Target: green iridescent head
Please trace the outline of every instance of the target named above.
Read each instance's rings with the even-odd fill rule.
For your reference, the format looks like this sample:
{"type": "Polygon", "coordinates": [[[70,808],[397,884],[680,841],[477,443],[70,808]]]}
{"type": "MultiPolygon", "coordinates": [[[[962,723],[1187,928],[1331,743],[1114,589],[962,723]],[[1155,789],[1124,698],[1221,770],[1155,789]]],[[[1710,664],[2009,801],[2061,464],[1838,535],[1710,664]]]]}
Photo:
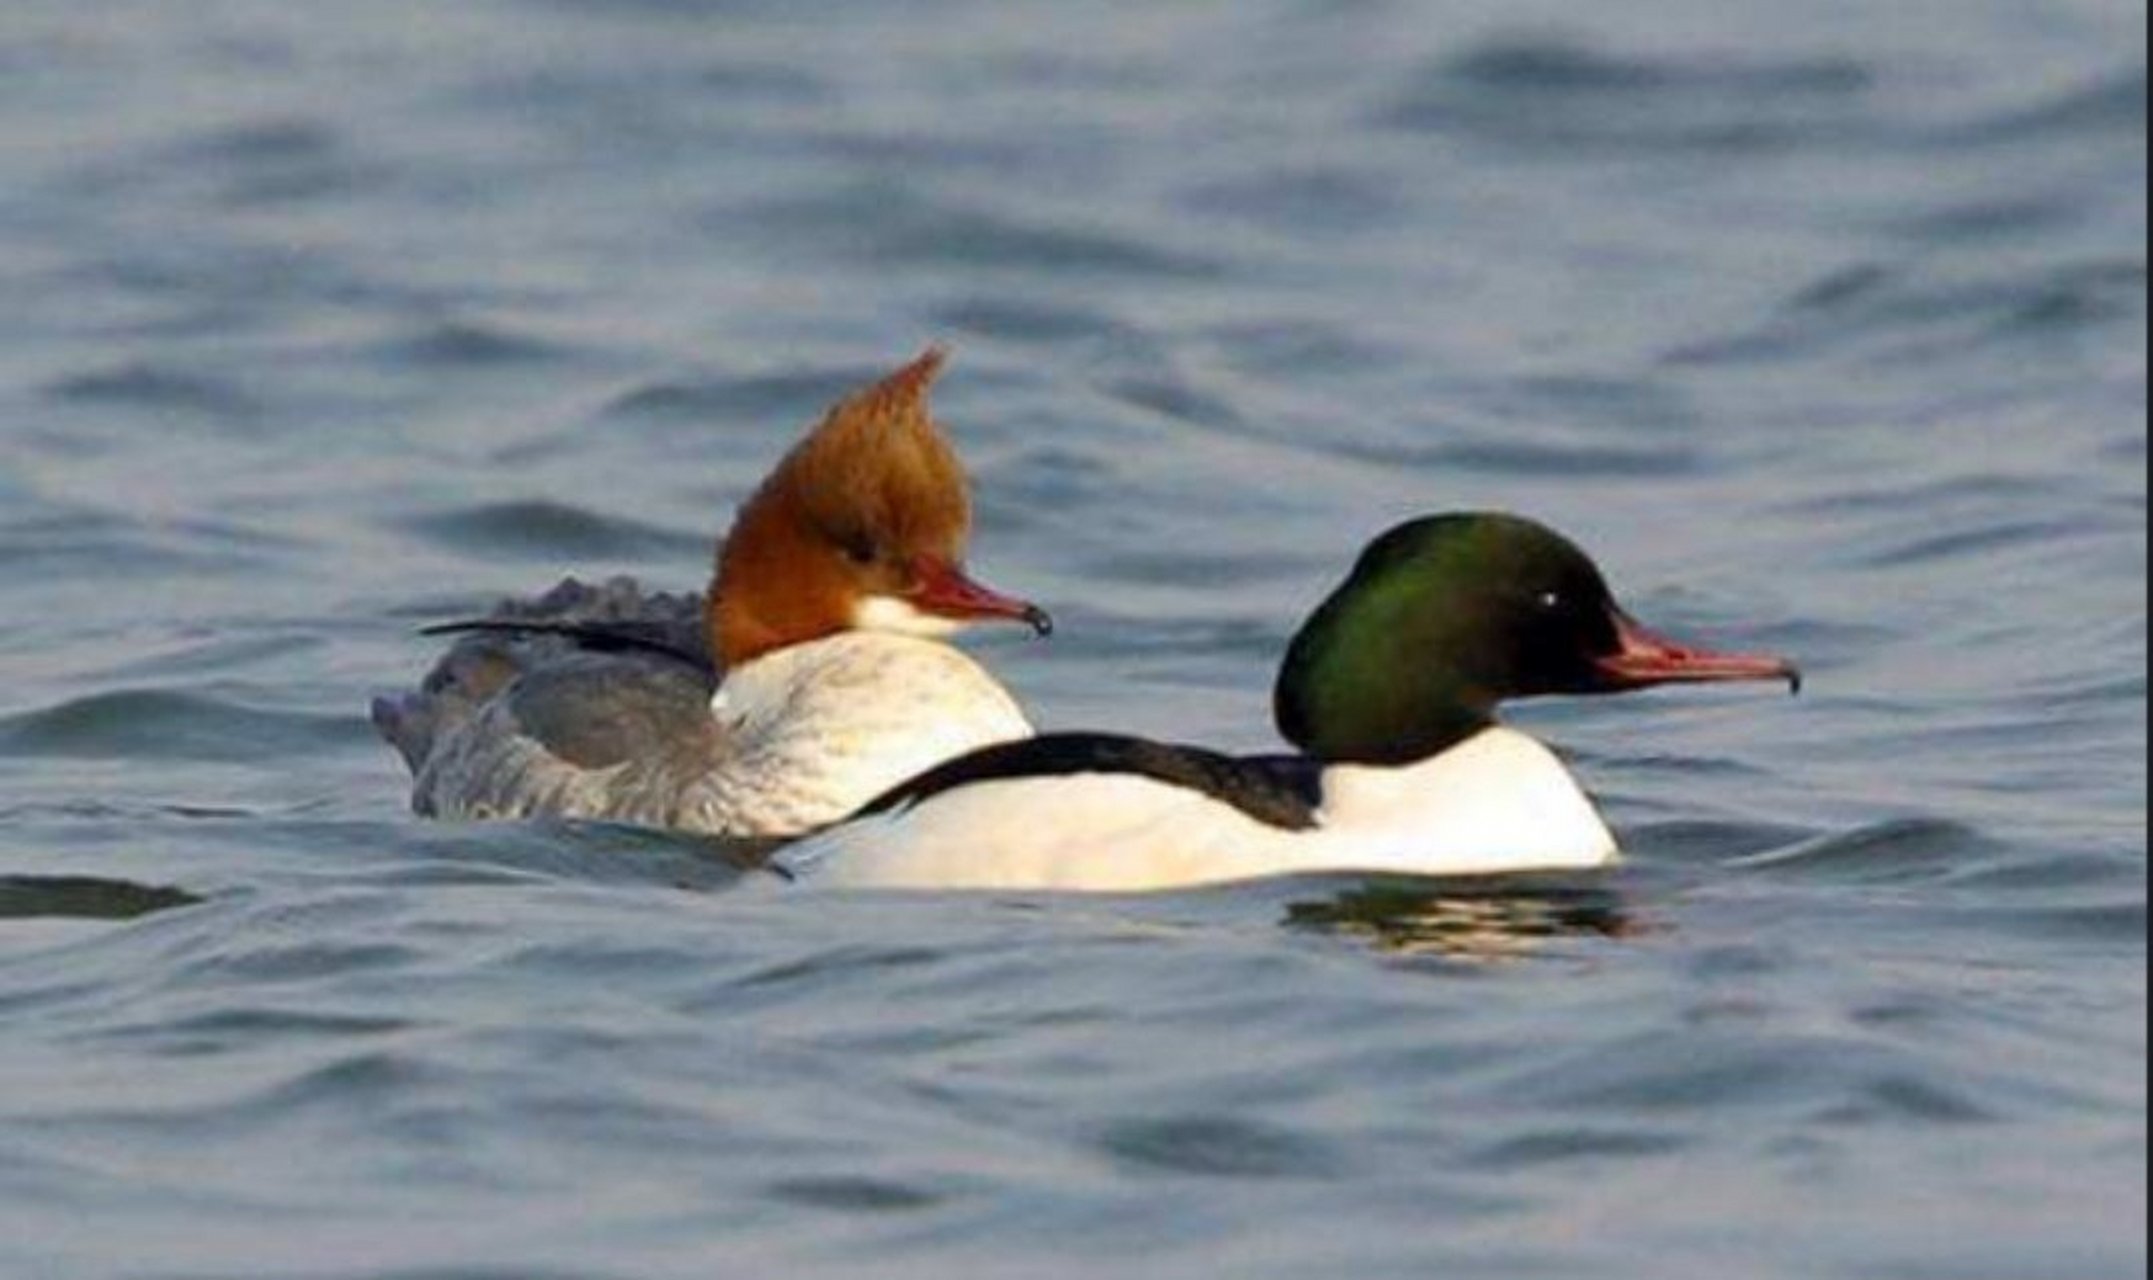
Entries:
{"type": "Polygon", "coordinates": [[[1490,725],[1504,700],[1540,695],[1609,693],[1673,682],[1773,679],[1799,684],[1799,672],[1782,658],[1708,653],[1675,644],[1644,629],[1618,607],[1597,565],[1573,543],[1537,522],[1501,513],[1456,513],[1419,518],[1384,533],[1364,550],[1347,579],[1312,615],[1291,643],[1274,690],[1274,711],[1280,733],[1302,750],[1325,760],[1393,764],[1429,757],[1490,725]]]}

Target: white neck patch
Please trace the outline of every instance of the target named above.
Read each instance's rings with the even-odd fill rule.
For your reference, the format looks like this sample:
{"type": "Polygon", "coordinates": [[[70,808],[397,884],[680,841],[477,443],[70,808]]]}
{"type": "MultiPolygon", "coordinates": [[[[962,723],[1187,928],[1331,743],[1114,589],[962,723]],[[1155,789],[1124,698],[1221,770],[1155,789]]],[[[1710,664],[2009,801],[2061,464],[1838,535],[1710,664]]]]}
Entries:
{"type": "Polygon", "coordinates": [[[854,609],[853,624],[860,630],[877,631],[921,638],[943,638],[961,631],[965,625],[962,621],[924,611],[900,598],[882,595],[872,595],[863,598],[854,609]]]}

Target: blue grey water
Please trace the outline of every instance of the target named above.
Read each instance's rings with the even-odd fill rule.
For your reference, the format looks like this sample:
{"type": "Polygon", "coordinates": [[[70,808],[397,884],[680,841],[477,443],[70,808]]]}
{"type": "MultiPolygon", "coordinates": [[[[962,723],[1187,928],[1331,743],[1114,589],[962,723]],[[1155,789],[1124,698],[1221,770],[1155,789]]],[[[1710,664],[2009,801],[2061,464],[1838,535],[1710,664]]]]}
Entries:
{"type": "Polygon", "coordinates": [[[0,1276],[47,1277],[1368,1276],[2081,1280],[2142,1275],[2146,1262],[2146,10],[2130,0],[1255,0],[1244,4],[499,0],[464,5],[10,0],[0,21],[0,1276]],[[1310,881],[1137,898],[819,896],[727,881],[687,843],[614,831],[425,825],[363,708],[432,661],[413,628],[576,573],[693,588],[734,502],[833,395],[937,339],[956,349],[939,401],[977,476],[981,575],[1053,606],[1061,634],[975,644],[1043,721],[1266,748],[1268,677],[1286,636],[1368,536],[1408,514],[1471,506],[1529,511],[1593,547],[1637,612],[1669,629],[1803,658],[1809,695],[1710,689],[1523,709],[1600,794],[1632,857],[1609,877],[1478,886],[1310,881]]]}

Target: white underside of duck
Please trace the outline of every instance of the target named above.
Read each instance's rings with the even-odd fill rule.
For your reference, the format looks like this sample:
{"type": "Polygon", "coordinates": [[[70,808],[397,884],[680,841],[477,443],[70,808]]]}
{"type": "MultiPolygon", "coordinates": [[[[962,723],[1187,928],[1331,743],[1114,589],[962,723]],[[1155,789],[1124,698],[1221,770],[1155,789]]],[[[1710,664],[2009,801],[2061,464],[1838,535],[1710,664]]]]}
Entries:
{"type": "Polygon", "coordinates": [[[1321,773],[1321,802],[1307,830],[1272,825],[1201,791],[1135,774],[1094,773],[987,781],[961,786],[912,805],[847,822],[787,848],[776,859],[787,870],[814,884],[849,887],[1140,892],[1317,872],[1459,875],[1604,867],[1620,860],[1617,843],[1591,802],[1553,752],[1526,734],[1495,726],[1427,760],[1405,766],[1330,765],[1321,773]]]}

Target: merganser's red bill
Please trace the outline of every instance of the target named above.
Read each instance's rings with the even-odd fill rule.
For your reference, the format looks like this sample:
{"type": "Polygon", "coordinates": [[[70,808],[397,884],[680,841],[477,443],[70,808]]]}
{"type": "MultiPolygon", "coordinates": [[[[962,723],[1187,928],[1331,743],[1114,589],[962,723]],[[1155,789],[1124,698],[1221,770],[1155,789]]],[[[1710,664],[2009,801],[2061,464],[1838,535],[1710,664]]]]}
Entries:
{"type": "Polygon", "coordinates": [[[922,611],[953,619],[1003,619],[1023,622],[1041,637],[1052,633],[1053,623],[1050,614],[1035,604],[999,593],[969,577],[957,565],[944,561],[923,559],[915,565],[917,584],[907,598],[912,605],[922,611]]]}
{"type": "Polygon", "coordinates": [[[1787,659],[1770,655],[1717,653],[1686,646],[1657,634],[1617,609],[1614,616],[1619,646],[1615,653],[1595,659],[1600,672],[1617,689],[1643,688],[1661,684],[1760,680],[1786,681],[1792,693],[1799,694],[1804,680],[1800,669],[1787,659]]]}

